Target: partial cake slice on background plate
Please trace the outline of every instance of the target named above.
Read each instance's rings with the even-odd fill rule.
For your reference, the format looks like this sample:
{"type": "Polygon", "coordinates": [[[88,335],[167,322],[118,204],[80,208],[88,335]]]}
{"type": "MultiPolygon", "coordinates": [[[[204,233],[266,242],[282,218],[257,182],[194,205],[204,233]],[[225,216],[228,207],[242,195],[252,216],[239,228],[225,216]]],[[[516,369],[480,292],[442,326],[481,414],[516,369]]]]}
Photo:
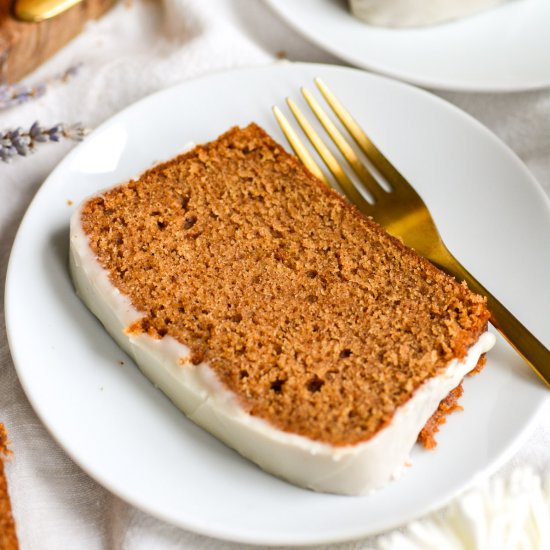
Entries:
{"type": "Polygon", "coordinates": [[[16,530],[15,522],[12,511],[11,502],[4,462],[12,456],[12,452],[9,447],[8,434],[4,425],[0,423],[0,550],[18,550],[19,546],[16,530]]]}
{"type": "Polygon", "coordinates": [[[422,429],[427,440],[432,434],[429,422],[441,403],[481,361],[495,340],[486,330],[489,316],[484,300],[407,248],[318,180],[260,128],[253,124],[243,129],[234,128],[213,141],[148,170],[141,177],[84,200],[71,219],[71,271],[78,294],[124,350],[133,357],[145,375],[193,420],[268,472],[313,490],[346,494],[363,494],[382,486],[401,472],[422,429]]]}

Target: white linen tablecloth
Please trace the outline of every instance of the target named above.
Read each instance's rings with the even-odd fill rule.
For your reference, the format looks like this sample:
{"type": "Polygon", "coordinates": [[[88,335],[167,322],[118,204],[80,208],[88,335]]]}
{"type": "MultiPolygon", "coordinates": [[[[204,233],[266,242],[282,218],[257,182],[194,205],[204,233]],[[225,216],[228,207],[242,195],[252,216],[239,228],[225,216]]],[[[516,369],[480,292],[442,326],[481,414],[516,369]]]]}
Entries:
{"type": "MultiPolygon", "coordinates": [[[[79,74],[66,84],[53,88],[41,99],[0,112],[0,129],[19,126],[28,127],[37,119],[44,124],[81,122],[92,128],[134,101],[164,87],[201,75],[224,69],[270,63],[283,54],[290,60],[335,63],[341,62],[302,39],[276,17],[263,2],[251,0],[136,0],[118,5],[100,21],[90,24],[84,33],[27,79],[30,84],[73,65],[81,64],[79,74]]],[[[16,376],[6,340],[3,291],[10,249],[19,223],[34,194],[53,168],[74,145],[71,141],[57,144],[43,144],[30,158],[17,158],[10,164],[0,163],[0,285],[2,289],[0,309],[0,421],[7,426],[15,455],[7,469],[19,538],[23,549],[170,549],[175,548],[225,550],[243,546],[208,538],[172,527],[134,508],[112,495],[83,473],[54,442],[29,405],[16,376]]],[[[437,93],[471,114],[487,126],[515,151],[550,195],[550,94],[549,90],[529,93],[493,94],[437,93]]],[[[498,474],[505,476],[519,465],[531,465],[538,473],[548,470],[550,463],[550,417],[546,415],[519,452],[498,474]]],[[[371,548],[374,540],[338,545],[342,549],[371,548]]]]}

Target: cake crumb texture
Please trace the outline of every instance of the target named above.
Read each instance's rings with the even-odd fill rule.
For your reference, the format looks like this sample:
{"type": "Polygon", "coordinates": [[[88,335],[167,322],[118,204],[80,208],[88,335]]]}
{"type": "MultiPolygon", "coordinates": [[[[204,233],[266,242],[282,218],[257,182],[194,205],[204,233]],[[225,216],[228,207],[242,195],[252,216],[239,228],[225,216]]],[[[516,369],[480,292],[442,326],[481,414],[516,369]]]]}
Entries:
{"type": "Polygon", "coordinates": [[[432,449],[436,447],[437,443],[435,439],[435,435],[439,430],[439,425],[446,423],[446,417],[453,412],[464,409],[457,403],[463,393],[463,385],[461,383],[448,394],[440,403],[438,408],[430,418],[421,431],[418,437],[418,442],[422,444],[426,449],[432,449]]]}
{"type": "Polygon", "coordinates": [[[91,247],[117,287],[145,316],[126,332],[144,332],[155,338],[172,337],[191,348],[190,362],[195,365],[205,361],[250,414],[266,420],[277,428],[334,445],[349,445],[370,439],[427,379],[439,373],[452,358],[463,358],[485,328],[489,317],[484,300],[411,251],[310,174],[294,157],[288,154],[260,128],[253,124],[243,129],[235,127],[215,140],[145,172],[140,178],[89,199],[82,208],[81,221],[91,247]]]}
{"type": "MultiPolygon", "coordinates": [[[[435,448],[437,444],[435,437],[440,425],[446,423],[446,417],[453,412],[463,410],[463,407],[457,403],[463,393],[463,386],[462,383],[451,391],[440,403],[437,409],[427,422],[421,431],[418,437],[418,442],[426,448],[430,450],[435,448]]],[[[482,354],[479,359],[474,369],[468,373],[468,376],[473,376],[480,373],[486,363],[486,354],[482,354]]]]}
{"type": "Polygon", "coordinates": [[[4,459],[10,456],[11,452],[8,446],[8,439],[7,432],[4,425],[0,423],[0,550],[17,550],[19,547],[15,527],[15,522],[12,514],[7,482],[4,469],[4,459]]]}

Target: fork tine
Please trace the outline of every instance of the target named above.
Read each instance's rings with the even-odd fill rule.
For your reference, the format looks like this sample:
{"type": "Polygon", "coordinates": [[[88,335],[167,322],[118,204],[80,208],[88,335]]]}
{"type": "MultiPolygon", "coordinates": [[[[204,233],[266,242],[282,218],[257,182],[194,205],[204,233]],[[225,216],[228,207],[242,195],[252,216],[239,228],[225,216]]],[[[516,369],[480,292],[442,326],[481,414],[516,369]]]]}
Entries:
{"type": "Polygon", "coordinates": [[[287,102],[292,112],[302,129],[321,157],[324,162],[340,185],[342,189],[351,202],[361,211],[366,215],[370,215],[372,210],[372,205],[360,194],[339,163],[310,124],[305,116],[292,99],[287,98],[287,102]]]}
{"type": "Polygon", "coordinates": [[[392,187],[395,191],[400,190],[412,191],[416,196],[416,193],[412,187],[401,174],[382,153],[370,139],[336,97],[324,83],[320,78],[315,78],[314,81],[324,98],[335,113],[343,125],[376,168],[392,187]]]}
{"type": "Polygon", "coordinates": [[[343,136],[330,119],[314,97],[306,88],[302,87],[301,90],[306,101],[333,141],[359,178],[376,200],[378,200],[386,193],[367,169],[364,164],[360,161],[355,152],[343,136]]]}
{"type": "Polygon", "coordinates": [[[301,161],[315,176],[326,184],[330,185],[324,174],[301,141],[286,118],[277,106],[273,106],[273,112],[285,136],[296,154],[301,161]]]}

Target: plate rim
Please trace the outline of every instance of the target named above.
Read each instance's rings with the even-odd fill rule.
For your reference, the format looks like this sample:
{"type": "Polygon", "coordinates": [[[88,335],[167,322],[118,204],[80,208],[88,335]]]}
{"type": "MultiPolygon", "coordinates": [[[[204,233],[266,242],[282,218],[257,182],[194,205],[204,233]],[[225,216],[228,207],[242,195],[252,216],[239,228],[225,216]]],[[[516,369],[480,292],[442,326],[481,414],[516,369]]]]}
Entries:
{"type": "MultiPolygon", "coordinates": [[[[305,536],[284,536],[280,534],[274,539],[272,535],[262,538],[255,534],[248,536],[241,532],[229,531],[217,526],[209,526],[207,521],[199,525],[195,520],[175,522],[173,518],[135,499],[130,495],[115,487],[99,473],[75,456],[60,434],[56,432],[44,419],[39,405],[23,374],[18,357],[18,346],[12,332],[10,319],[13,311],[11,287],[15,278],[15,259],[26,221],[30,216],[33,205],[45,191],[50,180],[54,178],[87,144],[86,139],[69,152],[59,163],[41,185],[30,202],[22,218],[11,249],[7,269],[5,287],[5,313],[7,340],[17,375],[27,398],[42,424],[53,439],[84,472],[113,494],[135,507],[163,521],[202,535],[239,543],[254,544],[261,544],[269,546],[298,544],[305,545],[342,542],[379,534],[403,524],[402,520],[397,519],[378,529],[356,529],[343,536],[339,530],[329,537],[325,534],[317,538],[311,535],[305,536]]],[[[296,67],[318,67],[360,73],[363,77],[376,80],[383,80],[396,86],[409,88],[412,92],[427,96],[466,119],[489,137],[493,145],[502,149],[505,154],[520,167],[531,186],[544,201],[548,217],[550,218],[550,199],[541,185],[513,150],[478,120],[448,101],[422,89],[401,81],[397,82],[385,76],[368,73],[356,68],[328,64],[306,63],[291,63],[296,67]]],[[[234,74],[261,71],[268,71],[275,67],[287,64],[283,62],[266,65],[219,71],[182,82],[160,90],[142,98],[114,114],[99,125],[90,135],[100,134],[126,112],[156,97],[180,88],[184,89],[188,84],[234,74]]],[[[526,426],[515,437],[500,456],[478,474],[486,477],[491,474],[511,457],[531,434],[539,417],[549,401],[548,396],[541,400],[526,426]]],[[[445,494],[420,510],[417,515],[408,517],[407,522],[434,511],[469,488],[478,480],[478,476],[473,477],[450,495],[445,494]]]]}
{"type": "MultiPolygon", "coordinates": [[[[277,0],[264,0],[270,10],[295,32],[319,48],[356,68],[374,72],[381,75],[420,87],[438,91],[466,93],[479,93],[483,94],[525,92],[543,90],[550,87],[550,73],[544,78],[540,78],[536,81],[525,84],[493,83],[471,84],[449,79],[442,80],[435,77],[420,77],[405,71],[391,69],[369,61],[365,61],[354,56],[341,51],[330,42],[326,42],[306,29],[302,27],[281,8],[277,0]]],[[[364,26],[371,26],[365,23],[364,26]]]]}

